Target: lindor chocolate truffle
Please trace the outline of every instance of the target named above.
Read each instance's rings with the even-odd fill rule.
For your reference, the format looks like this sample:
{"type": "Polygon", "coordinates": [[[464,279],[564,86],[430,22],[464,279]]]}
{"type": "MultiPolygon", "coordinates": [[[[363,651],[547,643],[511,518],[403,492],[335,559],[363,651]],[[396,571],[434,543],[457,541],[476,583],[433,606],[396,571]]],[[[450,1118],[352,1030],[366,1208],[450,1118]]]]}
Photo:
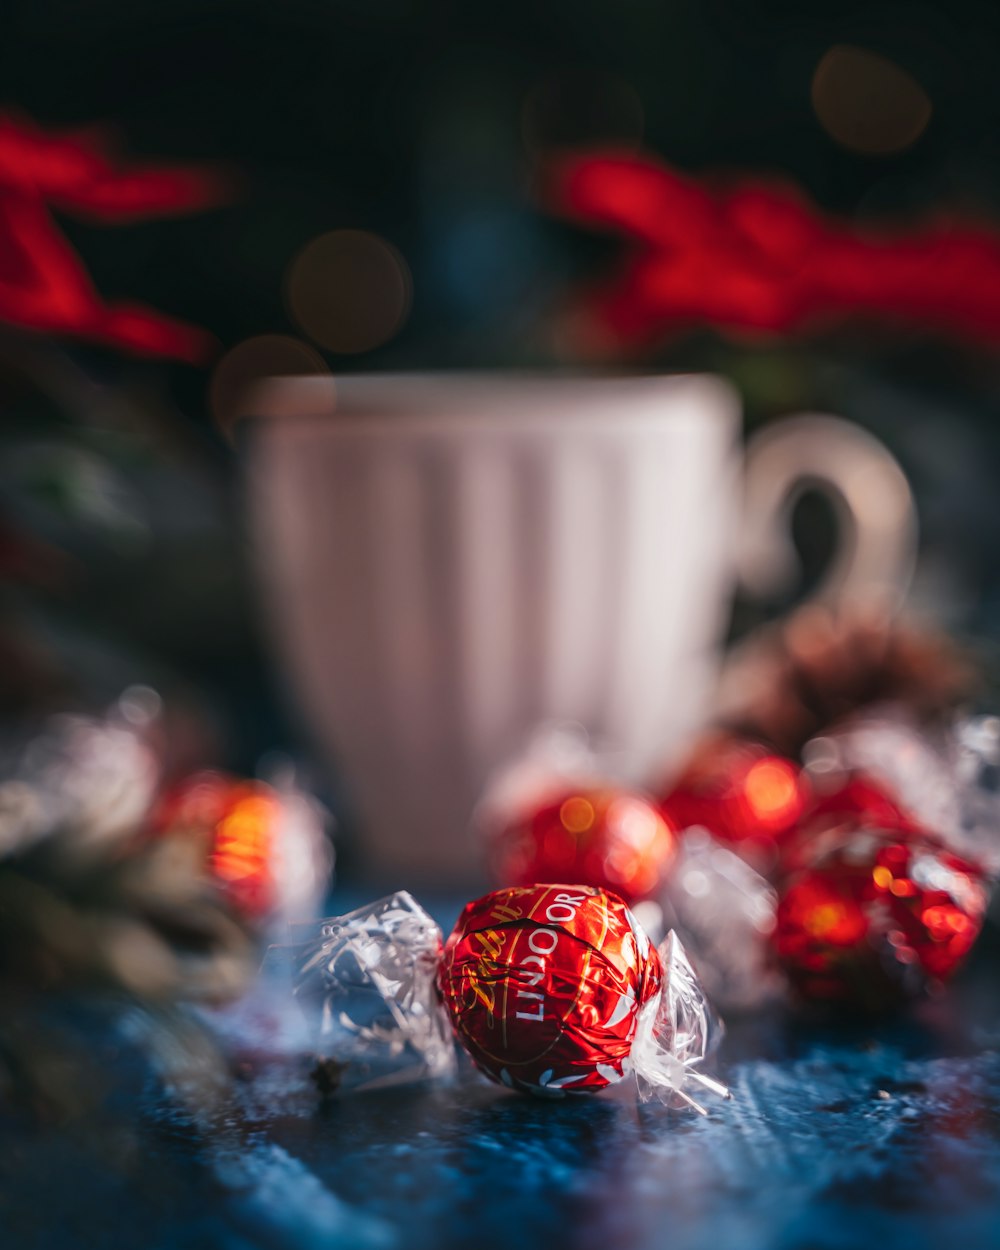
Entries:
{"type": "Polygon", "coordinates": [[[675,851],[675,830],[650,797],[615,780],[618,761],[595,746],[579,725],[554,724],[540,727],[522,752],[493,774],[477,806],[475,821],[494,882],[497,886],[520,886],[567,881],[611,890],[631,905],[654,894],[669,871],[675,851]]]}
{"type": "Polygon", "coordinates": [[[646,796],[613,785],[592,785],[561,791],[538,805],[527,804],[493,829],[487,843],[491,869],[496,880],[505,885],[527,885],[568,879],[611,889],[631,904],[653,894],[666,874],[675,852],[675,835],[670,825],[646,796]]]}
{"type": "Polygon", "coordinates": [[[981,865],[956,854],[937,834],[923,829],[880,787],[865,777],[854,776],[816,805],[785,852],[773,940],[778,959],[800,997],[814,1002],[840,1003],[870,1011],[884,1010],[936,983],[950,979],[967,956],[983,924],[991,884],[981,865]]]}
{"type": "Polygon", "coordinates": [[[437,979],[458,1038],[482,1072],[506,1085],[534,1092],[601,1089],[622,1079],[627,1073],[640,1010],[660,991],[662,970],[657,953],[625,904],[616,896],[595,888],[553,885],[498,890],[466,906],[447,944],[437,979]]]}
{"type": "Polygon", "coordinates": [[[144,824],[152,837],[173,836],[184,839],[203,857],[207,871],[231,906],[244,920],[261,929],[285,922],[293,915],[316,915],[331,878],[333,863],[332,847],[325,833],[323,808],[296,783],[290,766],[268,783],[209,770],[189,774],[160,793],[144,824]]]}
{"type": "Polygon", "coordinates": [[[498,890],[467,905],[444,948],[436,925],[410,895],[401,892],[341,917],[292,929],[303,942],[272,953],[292,960],[294,993],[310,1021],[314,1047],[345,1089],[449,1075],[453,1061],[447,1037],[452,1030],[480,1070],[508,1088],[550,1096],[597,1091],[635,1073],[641,1098],[704,1111],[694,1095],[700,1088],[728,1098],[726,1087],[700,1071],[721,1030],[679,942],[671,934],[658,952],[620,898],[603,890],[583,886],[547,885],[498,890]]]}

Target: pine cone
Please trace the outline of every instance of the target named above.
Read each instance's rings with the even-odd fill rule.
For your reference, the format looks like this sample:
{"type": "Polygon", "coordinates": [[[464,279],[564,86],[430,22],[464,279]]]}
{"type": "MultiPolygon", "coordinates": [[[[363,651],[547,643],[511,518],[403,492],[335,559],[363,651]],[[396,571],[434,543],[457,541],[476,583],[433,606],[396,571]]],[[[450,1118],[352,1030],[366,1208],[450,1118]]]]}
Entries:
{"type": "Polygon", "coordinates": [[[720,687],[716,723],[737,734],[763,740],[781,752],[795,758],[808,740],[860,709],[879,702],[904,703],[920,721],[931,721],[947,712],[971,692],[976,676],[974,666],[947,637],[902,621],[886,613],[809,605],[798,610],[786,621],[758,633],[736,650],[726,665],[720,687]]]}

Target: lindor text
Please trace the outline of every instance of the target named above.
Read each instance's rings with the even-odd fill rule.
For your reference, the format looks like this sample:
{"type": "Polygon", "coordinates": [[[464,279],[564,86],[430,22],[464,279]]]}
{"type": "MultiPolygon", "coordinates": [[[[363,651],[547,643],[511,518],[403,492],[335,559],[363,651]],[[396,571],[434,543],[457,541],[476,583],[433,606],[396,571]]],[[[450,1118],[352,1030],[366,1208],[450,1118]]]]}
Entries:
{"type": "MultiPolygon", "coordinates": [[[[515,1011],[515,1018],[530,1021],[543,1021],[545,1017],[545,995],[534,988],[542,982],[546,967],[545,959],[553,953],[558,945],[559,935],[557,930],[545,927],[532,930],[528,937],[529,954],[522,960],[521,969],[524,975],[524,985],[517,990],[517,1001],[526,1000],[526,1009],[515,1011]]],[[[546,909],[545,916],[549,923],[555,925],[569,923],[575,916],[577,910],[587,896],[559,892],[546,909]]]]}

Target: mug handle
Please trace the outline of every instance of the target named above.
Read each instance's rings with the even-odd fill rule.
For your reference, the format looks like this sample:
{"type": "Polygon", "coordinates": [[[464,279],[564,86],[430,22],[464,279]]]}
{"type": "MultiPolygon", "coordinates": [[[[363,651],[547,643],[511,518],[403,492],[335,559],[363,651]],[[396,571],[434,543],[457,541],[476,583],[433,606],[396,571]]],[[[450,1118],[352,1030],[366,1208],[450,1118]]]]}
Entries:
{"type": "Polygon", "coordinates": [[[794,584],[799,565],[790,530],[792,509],[806,489],[818,488],[831,499],[837,514],[840,542],[831,566],[808,601],[829,606],[875,602],[891,611],[901,606],[913,576],[917,545],[917,517],[911,490],[901,467],[881,442],[849,421],[829,415],[801,414],[767,427],[750,440],[745,454],[743,527],[737,556],[738,576],[745,589],[755,597],[769,596],[794,584]]]}

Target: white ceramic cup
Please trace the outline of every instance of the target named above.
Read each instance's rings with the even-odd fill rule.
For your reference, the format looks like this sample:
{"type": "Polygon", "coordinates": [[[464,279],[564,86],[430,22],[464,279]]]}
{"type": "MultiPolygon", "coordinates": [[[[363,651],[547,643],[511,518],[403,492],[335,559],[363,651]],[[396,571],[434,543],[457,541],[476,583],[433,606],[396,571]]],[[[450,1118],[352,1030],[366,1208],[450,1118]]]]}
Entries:
{"type": "Polygon", "coordinates": [[[543,721],[573,721],[616,749],[634,780],[661,771],[680,755],[707,715],[730,594],[741,570],[759,587],[786,569],[779,517],[801,483],[830,479],[847,521],[843,551],[827,595],[898,589],[908,581],[913,551],[913,510],[904,477],[880,443],[836,418],[800,417],[779,424],[741,466],[739,397],[725,381],[707,376],[571,379],[481,375],[384,375],[323,379],[278,379],[258,392],[247,450],[251,523],[266,612],[295,700],[348,787],[359,814],[368,869],[394,881],[453,885],[476,876],[478,851],[468,833],[468,819],[489,772],[521,748],[531,730],[543,721]]]}

